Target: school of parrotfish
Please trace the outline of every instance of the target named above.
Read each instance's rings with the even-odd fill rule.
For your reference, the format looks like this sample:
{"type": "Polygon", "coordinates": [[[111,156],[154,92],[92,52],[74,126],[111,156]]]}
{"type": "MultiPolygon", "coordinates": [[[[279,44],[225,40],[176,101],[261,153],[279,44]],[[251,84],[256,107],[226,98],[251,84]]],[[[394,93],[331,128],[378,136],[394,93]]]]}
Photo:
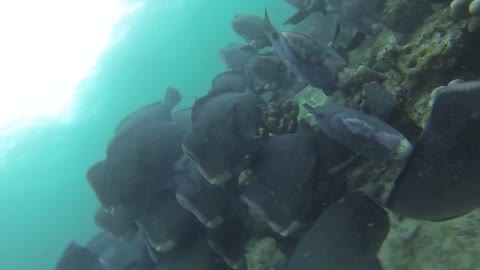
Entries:
{"type": "Polygon", "coordinates": [[[433,91],[431,113],[420,137],[412,141],[388,122],[394,104],[382,85],[382,74],[368,67],[361,67],[370,76],[360,76],[342,55],[360,43],[365,35],[369,35],[379,9],[379,0],[286,0],[299,11],[287,20],[285,24],[297,24],[315,12],[338,15],[338,25],[331,43],[325,44],[302,32],[281,32],[271,23],[267,9],[264,16],[234,15],[231,28],[244,40],[245,44],[231,44],[218,51],[228,69],[214,77],[209,92],[188,108],[173,110],[182,99],[180,91],[173,87],[167,89],[163,99],[129,114],[118,125],[107,147],[105,159],[91,166],[86,176],[101,205],[95,216],[95,223],[104,230],[85,247],[70,242],[57,264],[56,270],[197,270],[248,269],[245,254],[246,243],[256,235],[250,223],[251,215],[265,223],[273,236],[286,242],[282,248],[288,259],[282,270],[374,270],[383,269],[376,255],[389,230],[389,211],[410,218],[434,221],[446,220],[466,214],[480,206],[480,81],[454,81],[433,91]],[[360,192],[347,189],[347,180],[342,172],[360,159],[377,161],[404,160],[405,165],[385,203],[360,192]],[[368,112],[333,104],[316,107],[306,104],[299,104],[291,98],[308,85],[329,96],[346,88],[366,90],[368,112]],[[338,45],[335,38],[342,27],[351,27],[355,36],[345,45],[338,45]],[[301,107],[315,120],[315,125],[297,117],[301,107]]]}

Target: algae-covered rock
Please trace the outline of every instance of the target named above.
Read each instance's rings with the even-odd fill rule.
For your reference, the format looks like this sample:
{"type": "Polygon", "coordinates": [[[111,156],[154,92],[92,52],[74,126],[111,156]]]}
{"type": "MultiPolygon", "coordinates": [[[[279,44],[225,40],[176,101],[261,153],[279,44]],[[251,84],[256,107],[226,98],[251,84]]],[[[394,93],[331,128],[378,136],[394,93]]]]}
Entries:
{"type": "Polygon", "coordinates": [[[247,251],[246,255],[247,260],[248,270],[282,270],[286,262],[286,256],[278,249],[276,245],[276,241],[272,238],[263,238],[261,239],[254,239],[250,241],[247,245],[247,251]]]}
{"type": "MultiPolygon", "coordinates": [[[[368,65],[385,74],[387,78],[383,83],[386,89],[400,107],[401,119],[411,118],[416,125],[421,126],[429,107],[428,102],[430,97],[429,93],[435,88],[448,82],[456,77],[461,62],[473,57],[474,48],[466,30],[467,20],[453,20],[449,9],[441,9],[425,18],[422,24],[417,24],[408,35],[401,35],[386,28],[376,37],[368,39],[356,50],[349,53],[350,66],[368,65]]],[[[388,1],[388,3],[399,2],[424,2],[422,1],[388,1]]],[[[466,64],[473,67],[473,61],[466,64]]]]}
{"type": "Polygon", "coordinates": [[[404,161],[386,161],[382,162],[374,161],[367,161],[357,166],[356,166],[348,171],[347,176],[349,183],[348,190],[355,191],[360,191],[373,197],[382,202],[386,201],[394,184],[404,165],[404,161]]]}
{"type": "Polygon", "coordinates": [[[384,24],[392,30],[398,32],[406,33],[411,31],[420,24],[421,24],[427,15],[433,11],[430,5],[429,1],[407,0],[400,1],[396,0],[386,0],[385,7],[382,16],[382,20],[384,24]]]}
{"type": "Polygon", "coordinates": [[[397,216],[390,213],[390,231],[379,252],[379,259],[381,260],[384,270],[396,270],[400,269],[417,270],[435,269],[436,270],[467,270],[480,269],[480,260],[478,259],[480,248],[480,232],[479,228],[480,220],[480,208],[470,214],[454,219],[441,222],[436,222],[418,221],[410,219],[401,219],[397,216]]]}

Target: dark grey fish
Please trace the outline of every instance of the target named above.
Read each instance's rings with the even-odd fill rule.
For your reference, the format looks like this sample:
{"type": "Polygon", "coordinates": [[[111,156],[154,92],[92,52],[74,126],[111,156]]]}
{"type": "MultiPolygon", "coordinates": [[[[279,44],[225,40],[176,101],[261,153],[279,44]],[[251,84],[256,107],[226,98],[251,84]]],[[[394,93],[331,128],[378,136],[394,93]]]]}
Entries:
{"type": "Polygon", "coordinates": [[[65,249],[63,253],[57,263],[56,262],[55,270],[108,270],[103,267],[99,260],[98,256],[88,249],[79,245],[75,242],[71,242],[65,249]]]}
{"type": "Polygon", "coordinates": [[[315,109],[304,103],[305,108],[316,117],[318,123],[320,128],[327,136],[348,147],[360,155],[368,158],[374,160],[403,159],[409,156],[413,150],[413,147],[408,140],[398,131],[386,123],[375,117],[362,112],[345,108],[345,107],[333,105],[322,106],[315,109]]]}
{"type": "MultiPolygon", "coordinates": [[[[108,148],[105,163],[107,173],[107,177],[103,186],[107,187],[110,205],[102,205],[107,208],[116,205],[121,205],[127,207],[132,207],[143,201],[156,191],[173,188],[171,176],[175,162],[181,157],[182,152],[181,143],[184,133],[183,129],[174,123],[164,122],[150,122],[114,138],[108,148]]],[[[101,196],[103,190],[94,189],[98,196],[101,196]]]]}
{"type": "Polygon", "coordinates": [[[87,248],[92,252],[98,256],[103,252],[108,249],[116,243],[117,239],[117,237],[113,234],[109,232],[103,231],[94,236],[93,238],[88,241],[87,248]]]}
{"type": "Polygon", "coordinates": [[[101,239],[96,238],[87,245],[90,250],[99,252],[97,254],[101,263],[106,270],[149,270],[153,267],[153,263],[148,254],[146,242],[142,235],[138,232],[129,238],[112,238],[108,236],[102,236],[101,239]],[[98,249],[100,244],[103,244],[103,250],[98,249]],[[104,241],[104,243],[99,243],[100,241],[104,241]],[[110,246],[106,246],[109,242],[110,246]]]}
{"type": "Polygon", "coordinates": [[[225,64],[227,68],[238,71],[243,71],[243,69],[248,60],[257,53],[256,49],[250,46],[244,44],[232,43],[225,48],[219,49],[219,55],[225,64]]]}
{"type": "Polygon", "coordinates": [[[248,79],[243,71],[239,71],[229,70],[219,74],[212,80],[212,84],[210,92],[244,92],[247,87],[249,83],[248,79]]]}
{"type": "Polygon", "coordinates": [[[307,82],[312,86],[322,89],[326,95],[332,95],[337,88],[337,73],[347,65],[346,61],[331,48],[318,42],[310,36],[304,34],[291,32],[279,32],[271,23],[266,10],[265,13],[265,31],[270,40],[275,51],[287,67],[294,73],[307,82]]]}
{"type": "Polygon", "coordinates": [[[137,225],[147,238],[149,243],[156,251],[161,253],[168,252],[186,245],[201,232],[202,226],[191,213],[184,209],[177,203],[174,192],[169,191],[165,191],[157,194],[154,200],[142,211],[137,220],[137,225]]]}
{"type": "Polygon", "coordinates": [[[434,100],[430,117],[424,130],[418,141],[415,145],[415,149],[404,170],[398,179],[386,204],[397,212],[408,217],[433,221],[450,219],[467,213],[480,206],[480,143],[478,139],[480,135],[480,81],[470,81],[451,84],[435,92],[439,93],[434,100]]]}
{"type": "Polygon", "coordinates": [[[185,153],[195,162],[206,179],[211,183],[224,184],[233,176],[235,168],[246,155],[255,151],[258,147],[260,140],[258,136],[258,130],[261,124],[261,114],[260,109],[257,104],[260,100],[255,94],[250,91],[242,93],[229,92],[211,93],[195,102],[192,113],[192,119],[193,127],[191,132],[186,135],[183,140],[183,148],[185,153]]]}
{"type": "Polygon", "coordinates": [[[268,88],[276,83],[278,89],[288,78],[288,73],[286,67],[278,56],[274,55],[256,55],[249,59],[245,66],[245,72],[250,81],[256,86],[263,88],[268,88]]]}
{"type": "Polygon", "coordinates": [[[342,169],[342,165],[347,162],[351,160],[356,155],[351,149],[344,145],[338,142],[334,139],[327,136],[323,130],[319,129],[317,133],[317,156],[319,161],[318,164],[320,171],[329,174],[334,174],[342,169]]]}
{"type": "Polygon", "coordinates": [[[225,264],[222,261],[210,248],[205,236],[201,236],[191,242],[192,243],[172,252],[166,253],[155,268],[155,270],[229,270],[229,267],[225,264]]]}
{"type": "Polygon", "coordinates": [[[190,131],[192,127],[191,116],[192,111],[192,107],[187,107],[189,108],[184,108],[177,111],[173,113],[172,118],[173,118],[173,122],[182,128],[182,130],[186,133],[190,131]]]}
{"type": "Polygon", "coordinates": [[[108,174],[105,161],[99,161],[93,165],[89,168],[86,175],[88,183],[93,190],[98,200],[103,207],[107,208],[111,207],[116,204],[116,199],[113,193],[110,192],[110,178],[108,174]]]}
{"type": "Polygon", "coordinates": [[[278,92],[282,93],[272,101],[274,101],[279,104],[280,104],[292,98],[298,93],[304,89],[308,86],[308,83],[300,79],[294,78],[289,85],[285,87],[278,92]]]}
{"type": "Polygon", "coordinates": [[[174,107],[180,102],[182,98],[178,90],[172,87],[168,87],[165,93],[164,101],[156,102],[144,107],[133,112],[123,119],[117,126],[115,131],[115,135],[118,136],[126,132],[142,125],[149,122],[156,121],[171,121],[171,112],[174,107]]]}
{"type": "Polygon", "coordinates": [[[347,195],[344,199],[329,207],[303,236],[289,260],[287,270],[310,270],[314,269],[343,270],[376,270],[381,268],[376,255],[388,233],[389,229],[389,220],[387,212],[364,195],[357,193],[347,195]]]}
{"type": "Polygon", "coordinates": [[[243,212],[241,209],[232,209],[233,211],[240,210],[240,212],[234,213],[228,218],[226,220],[222,225],[215,228],[211,228],[207,230],[207,237],[210,248],[220,256],[221,256],[228,266],[233,269],[247,269],[246,261],[244,256],[247,239],[247,232],[243,212]]]}
{"type": "Polygon", "coordinates": [[[179,204],[185,209],[189,211],[196,216],[199,221],[207,228],[214,228],[219,226],[224,222],[225,216],[229,214],[230,206],[233,200],[237,199],[236,193],[233,188],[220,186],[211,184],[205,179],[194,162],[186,156],[183,156],[176,164],[174,179],[176,187],[176,198],[179,204]]]}
{"type": "Polygon", "coordinates": [[[90,240],[87,245],[87,249],[94,253],[98,258],[103,267],[107,270],[146,270],[151,269],[153,262],[149,257],[145,240],[142,235],[138,232],[130,236],[119,238],[108,232],[101,232],[90,240]]]}
{"type": "Polygon", "coordinates": [[[304,20],[313,13],[318,12],[319,12],[325,15],[327,11],[326,9],[326,5],[324,0],[288,0],[286,1],[298,10],[298,12],[288,19],[284,24],[297,24],[304,20]]]}
{"type": "Polygon", "coordinates": [[[368,104],[371,114],[379,118],[384,120],[388,118],[391,114],[394,108],[394,103],[392,99],[382,84],[377,81],[373,81],[363,85],[363,90],[365,91],[367,104],[368,104]]]}
{"type": "Polygon", "coordinates": [[[264,21],[261,17],[253,15],[246,15],[236,14],[231,23],[233,30],[249,44],[250,44],[256,49],[261,49],[265,47],[271,45],[267,37],[264,32],[264,21]]]}
{"type": "Polygon", "coordinates": [[[253,176],[249,184],[245,187],[241,198],[249,207],[251,211],[267,222],[272,229],[283,236],[287,236],[299,228],[311,205],[313,197],[311,186],[315,176],[316,154],[316,139],[315,132],[306,125],[302,123],[295,133],[269,137],[264,148],[254,158],[252,164],[253,176]]]}
{"type": "Polygon", "coordinates": [[[128,208],[117,206],[110,210],[107,210],[103,208],[99,208],[95,214],[95,222],[97,226],[117,236],[124,236],[136,230],[136,226],[135,221],[138,210],[137,208],[128,208]]]}

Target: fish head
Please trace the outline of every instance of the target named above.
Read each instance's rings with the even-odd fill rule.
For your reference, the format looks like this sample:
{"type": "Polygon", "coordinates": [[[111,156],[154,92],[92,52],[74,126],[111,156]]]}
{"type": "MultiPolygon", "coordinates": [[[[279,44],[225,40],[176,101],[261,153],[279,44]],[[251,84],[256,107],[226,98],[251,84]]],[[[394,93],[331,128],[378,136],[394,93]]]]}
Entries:
{"type": "Polygon", "coordinates": [[[268,84],[278,83],[283,81],[287,76],[287,71],[285,66],[278,57],[272,56],[258,55],[251,58],[245,66],[245,72],[248,78],[256,85],[262,87],[268,84]]]}

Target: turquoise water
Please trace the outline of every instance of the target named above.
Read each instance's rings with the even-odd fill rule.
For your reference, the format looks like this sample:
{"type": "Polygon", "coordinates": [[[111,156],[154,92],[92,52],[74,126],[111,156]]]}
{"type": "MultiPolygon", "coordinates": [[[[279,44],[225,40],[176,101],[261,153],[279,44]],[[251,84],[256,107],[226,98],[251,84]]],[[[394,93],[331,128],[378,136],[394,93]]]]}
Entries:
{"type": "Polygon", "coordinates": [[[134,109],[162,98],[164,89],[170,85],[178,87],[184,96],[181,106],[186,106],[206,92],[214,75],[224,69],[216,51],[231,42],[241,41],[230,28],[230,19],[237,13],[262,14],[266,3],[270,8],[274,21],[279,21],[292,11],[281,1],[261,1],[187,0],[169,1],[176,4],[166,5],[166,1],[153,0],[145,2],[143,8],[121,24],[129,28],[127,34],[104,53],[98,63],[99,72],[89,77],[77,86],[73,112],[73,120],[65,123],[52,120],[40,126],[35,125],[18,131],[13,135],[2,139],[2,150],[0,164],[0,269],[33,270],[51,269],[67,243],[73,239],[83,244],[99,230],[93,223],[93,214],[99,204],[85,179],[86,170],[93,163],[103,158],[106,146],[116,124],[121,118],[134,109]]]}

